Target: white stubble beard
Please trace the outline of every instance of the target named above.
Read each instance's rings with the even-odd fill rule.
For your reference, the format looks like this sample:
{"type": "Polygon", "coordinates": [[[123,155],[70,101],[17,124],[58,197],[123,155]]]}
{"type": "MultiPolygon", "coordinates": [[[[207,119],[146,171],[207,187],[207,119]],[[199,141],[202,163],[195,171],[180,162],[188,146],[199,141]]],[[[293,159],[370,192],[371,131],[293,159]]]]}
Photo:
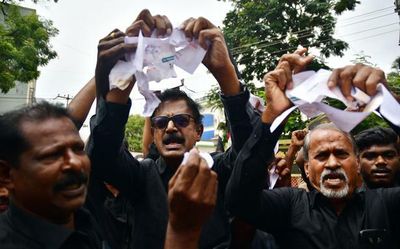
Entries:
{"type": "Polygon", "coordinates": [[[343,198],[347,196],[349,192],[349,182],[348,177],[344,170],[341,168],[334,170],[324,169],[320,177],[320,191],[325,197],[338,199],[343,198]],[[323,185],[323,180],[324,176],[333,172],[340,173],[338,174],[343,174],[345,179],[345,186],[342,188],[338,190],[325,187],[324,183],[323,185]]]}

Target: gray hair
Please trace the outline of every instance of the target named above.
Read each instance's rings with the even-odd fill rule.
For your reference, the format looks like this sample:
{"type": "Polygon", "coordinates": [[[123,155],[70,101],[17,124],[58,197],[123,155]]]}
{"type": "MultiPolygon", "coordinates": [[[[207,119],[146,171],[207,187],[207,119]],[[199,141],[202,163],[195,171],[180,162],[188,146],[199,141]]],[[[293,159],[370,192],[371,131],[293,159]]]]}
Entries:
{"type": "Polygon", "coordinates": [[[304,139],[303,152],[304,159],[305,161],[309,161],[309,157],[308,157],[310,142],[312,133],[317,130],[333,130],[338,132],[345,136],[350,142],[353,148],[353,152],[357,155],[358,151],[356,143],[352,135],[351,134],[341,130],[332,123],[324,123],[318,125],[308,132],[304,139]]]}

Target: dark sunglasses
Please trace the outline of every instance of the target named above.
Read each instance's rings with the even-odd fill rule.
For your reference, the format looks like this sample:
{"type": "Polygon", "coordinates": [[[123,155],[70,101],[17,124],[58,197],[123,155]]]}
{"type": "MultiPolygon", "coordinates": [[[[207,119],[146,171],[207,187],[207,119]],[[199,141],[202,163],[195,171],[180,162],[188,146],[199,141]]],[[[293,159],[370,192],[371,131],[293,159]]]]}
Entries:
{"type": "Polygon", "coordinates": [[[189,114],[178,114],[170,117],[166,116],[157,116],[152,118],[152,126],[158,129],[165,129],[167,126],[170,120],[172,120],[174,124],[177,128],[183,128],[188,126],[190,122],[190,119],[195,119],[189,114]]]}

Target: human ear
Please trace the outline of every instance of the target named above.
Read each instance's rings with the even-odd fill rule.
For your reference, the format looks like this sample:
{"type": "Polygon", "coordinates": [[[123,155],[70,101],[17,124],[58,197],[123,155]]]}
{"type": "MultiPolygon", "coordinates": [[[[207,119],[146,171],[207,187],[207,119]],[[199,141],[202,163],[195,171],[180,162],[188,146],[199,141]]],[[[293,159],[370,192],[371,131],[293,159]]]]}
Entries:
{"type": "Polygon", "coordinates": [[[197,134],[196,141],[200,141],[204,128],[205,127],[201,124],[199,124],[198,126],[197,124],[196,130],[197,134]]]}
{"type": "Polygon", "coordinates": [[[14,186],[12,179],[11,174],[12,167],[10,163],[4,160],[0,160],[0,186],[3,186],[10,190],[10,188],[11,190],[14,186]]]}
{"type": "Polygon", "coordinates": [[[308,179],[309,177],[309,166],[308,162],[304,162],[304,167],[305,173],[307,177],[308,179]]]}

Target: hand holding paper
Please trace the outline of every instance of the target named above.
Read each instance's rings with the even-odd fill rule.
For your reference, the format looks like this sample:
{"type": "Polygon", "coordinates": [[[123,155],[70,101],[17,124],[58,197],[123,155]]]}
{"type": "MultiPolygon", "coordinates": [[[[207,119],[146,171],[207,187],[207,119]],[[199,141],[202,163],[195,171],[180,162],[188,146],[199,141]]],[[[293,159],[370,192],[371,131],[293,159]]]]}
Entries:
{"type": "Polygon", "coordinates": [[[347,132],[353,129],[359,123],[379,107],[382,115],[391,122],[396,125],[400,125],[400,105],[386,88],[384,74],[381,70],[360,64],[349,66],[335,70],[331,73],[329,70],[320,70],[317,72],[308,71],[293,76],[295,87],[293,90],[286,90],[286,94],[295,106],[278,117],[271,126],[271,132],[297,107],[306,115],[311,118],[321,113],[325,113],[330,120],[339,128],[347,132]],[[353,112],[340,110],[330,106],[321,101],[326,97],[331,97],[339,100],[352,109],[361,105],[366,105],[362,112],[353,112]],[[378,83],[383,82],[383,84],[378,83]]]}
{"type": "Polygon", "coordinates": [[[202,17],[196,19],[190,18],[183,23],[182,28],[185,34],[190,40],[197,39],[200,46],[207,50],[202,63],[209,69],[218,82],[224,95],[237,95],[240,91],[240,87],[238,78],[233,64],[230,59],[226,43],[221,30],[214,25],[208,20],[202,17]]]}
{"type": "Polygon", "coordinates": [[[292,71],[296,66],[300,71],[300,68],[304,67],[312,61],[313,57],[311,56],[304,56],[306,49],[301,49],[292,54],[288,54],[283,56],[275,70],[268,73],[264,76],[266,99],[267,104],[262,116],[262,121],[265,123],[272,123],[276,118],[293,105],[289,100],[284,91],[293,87],[292,80],[292,71]]]}
{"type": "Polygon", "coordinates": [[[210,216],[216,203],[217,191],[217,177],[216,173],[210,170],[205,161],[199,154],[196,149],[192,149],[189,154],[187,161],[180,166],[175,174],[171,179],[169,183],[168,199],[169,205],[169,219],[166,243],[166,248],[178,248],[179,243],[184,245],[184,248],[190,248],[197,247],[197,242],[199,238],[202,226],[210,216]]]}

